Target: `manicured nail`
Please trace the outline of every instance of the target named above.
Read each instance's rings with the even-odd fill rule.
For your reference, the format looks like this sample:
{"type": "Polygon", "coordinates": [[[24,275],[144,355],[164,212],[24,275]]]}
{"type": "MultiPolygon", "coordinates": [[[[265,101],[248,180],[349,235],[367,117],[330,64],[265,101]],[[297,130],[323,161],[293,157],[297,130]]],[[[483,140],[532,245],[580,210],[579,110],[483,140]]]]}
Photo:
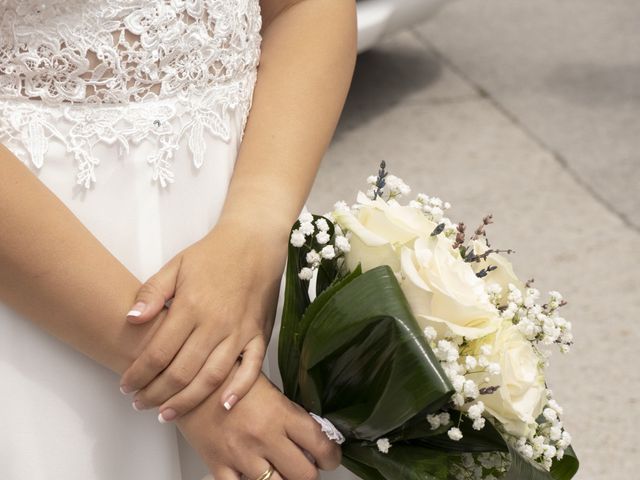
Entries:
{"type": "Polygon", "coordinates": [[[144,410],[144,406],[140,400],[136,400],[132,402],[132,406],[136,411],[140,411],[144,410]]]}
{"type": "Polygon", "coordinates": [[[227,398],[223,405],[226,410],[229,411],[235,405],[238,400],[238,397],[234,394],[230,394],[227,398]]]}
{"type": "Polygon", "coordinates": [[[158,416],[158,421],[161,423],[167,423],[172,421],[177,417],[177,413],[173,409],[169,408],[165,408],[158,416]]]}
{"type": "Polygon", "coordinates": [[[146,308],[146,304],[142,302],[137,302],[133,307],[127,314],[127,317],[140,317],[146,308]]]}
{"type": "Polygon", "coordinates": [[[130,393],[131,393],[130,387],[129,387],[125,385],[121,385],[120,387],[120,391],[123,395],[127,395],[130,393]]]}

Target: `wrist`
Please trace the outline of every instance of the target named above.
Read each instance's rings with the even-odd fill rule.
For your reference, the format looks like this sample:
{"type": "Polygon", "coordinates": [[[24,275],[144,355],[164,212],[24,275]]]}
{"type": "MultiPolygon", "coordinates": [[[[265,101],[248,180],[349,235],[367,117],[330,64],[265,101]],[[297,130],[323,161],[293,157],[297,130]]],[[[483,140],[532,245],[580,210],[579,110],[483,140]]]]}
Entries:
{"type": "Polygon", "coordinates": [[[219,249],[221,245],[229,245],[229,253],[237,258],[239,263],[251,266],[252,275],[265,276],[269,278],[278,277],[282,274],[286,260],[290,227],[284,228],[277,228],[270,222],[262,218],[258,220],[240,216],[230,216],[220,219],[214,227],[203,240],[204,244],[208,244],[214,249],[219,249]]]}
{"type": "Polygon", "coordinates": [[[253,242],[262,246],[267,249],[280,247],[287,242],[291,228],[294,222],[280,215],[273,215],[268,212],[256,212],[251,215],[236,215],[230,214],[221,216],[215,228],[226,228],[238,232],[238,236],[243,236],[253,242]]]}

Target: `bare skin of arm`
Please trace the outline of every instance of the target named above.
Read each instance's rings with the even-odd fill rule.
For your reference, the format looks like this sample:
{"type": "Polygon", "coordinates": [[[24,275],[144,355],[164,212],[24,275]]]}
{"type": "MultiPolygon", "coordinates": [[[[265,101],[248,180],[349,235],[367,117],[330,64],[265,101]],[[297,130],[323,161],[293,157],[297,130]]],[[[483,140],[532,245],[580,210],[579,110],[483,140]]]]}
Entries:
{"type": "Polygon", "coordinates": [[[22,314],[53,335],[115,372],[122,373],[137,356],[157,325],[157,319],[144,326],[135,326],[128,323],[125,318],[128,307],[141,283],[114,257],[110,254],[61,201],[50,191],[7,149],[0,146],[0,274],[0,300],[22,314]]]}

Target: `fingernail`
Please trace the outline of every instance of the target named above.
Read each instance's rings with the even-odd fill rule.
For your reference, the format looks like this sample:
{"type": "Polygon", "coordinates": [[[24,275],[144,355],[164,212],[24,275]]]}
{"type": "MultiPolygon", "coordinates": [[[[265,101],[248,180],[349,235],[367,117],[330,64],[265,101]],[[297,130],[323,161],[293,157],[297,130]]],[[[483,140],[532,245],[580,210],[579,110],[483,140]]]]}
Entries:
{"type": "Polygon", "coordinates": [[[120,391],[123,395],[127,395],[133,391],[126,385],[121,385],[120,387],[120,391]]]}
{"type": "Polygon", "coordinates": [[[146,304],[142,302],[137,302],[133,307],[127,314],[127,317],[140,317],[146,308],[146,304]]]}
{"type": "Polygon", "coordinates": [[[177,415],[176,411],[170,408],[165,408],[158,416],[158,421],[161,423],[167,423],[173,421],[177,416],[177,415]]]}
{"type": "Polygon", "coordinates": [[[235,405],[238,400],[238,397],[234,394],[230,394],[227,398],[223,405],[226,410],[229,411],[235,405]]]}
{"type": "Polygon", "coordinates": [[[138,400],[136,400],[132,402],[132,407],[137,411],[141,411],[144,409],[144,405],[138,400]]]}

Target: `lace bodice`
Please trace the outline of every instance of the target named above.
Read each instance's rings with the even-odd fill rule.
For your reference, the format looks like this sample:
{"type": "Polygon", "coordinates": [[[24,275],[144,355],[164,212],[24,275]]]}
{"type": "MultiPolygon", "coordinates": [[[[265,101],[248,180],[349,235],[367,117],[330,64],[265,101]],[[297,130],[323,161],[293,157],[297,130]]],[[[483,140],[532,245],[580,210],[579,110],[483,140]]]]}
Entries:
{"type": "Polygon", "coordinates": [[[63,101],[89,103],[124,103],[196,89],[239,79],[256,66],[258,59],[260,19],[258,0],[4,0],[1,5],[2,21],[0,28],[0,96],[38,98],[49,104],[63,101]]]}
{"type": "MultiPolygon", "coordinates": [[[[158,147],[170,144],[175,148],[182,137],[187,134],[196,165],[202,162],[202,152],[198,150],[204,130],[228,141],[228,112],[239,108],[246,122],[259,58],[261,20],[258,0],[0,0],[0,141],[10,140],[24,149],[37,169],[42,166],[48,141],[62,141],[81,163],[78,182],[90,187],[95,178],[95,169],[86,167],[100,163],[92,154],[92,146],[99,142],[113,142],[115,138],[124,145],[145,138],[162,137],[158,147]],[[78,125],[69,135],[60,134],[55,127],[56,119],[64,118],[78,125]],[[178,99],[173,107],[151,104],[168,98],[178,99]],[[190,114],[190,119],[179,118],[190,114]]],[[[154,167],[154,177],[164,184],[173,180],[171,174],[163,175],[154,167]]]]}

